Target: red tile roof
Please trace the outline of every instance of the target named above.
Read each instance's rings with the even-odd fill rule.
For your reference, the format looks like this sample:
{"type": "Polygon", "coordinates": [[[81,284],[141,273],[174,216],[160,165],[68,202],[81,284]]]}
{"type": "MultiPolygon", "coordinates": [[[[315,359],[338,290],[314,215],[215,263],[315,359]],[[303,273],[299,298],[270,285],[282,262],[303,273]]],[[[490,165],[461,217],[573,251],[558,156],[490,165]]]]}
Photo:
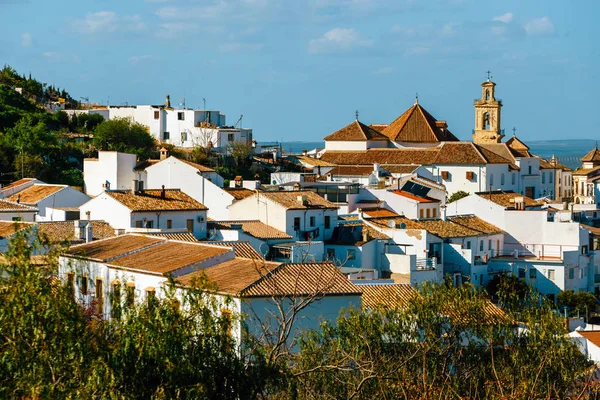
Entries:
{"type": "Polygon", "coordinates": [[[286,233],[265,224],[257,220],[237,220],[233,221],[209,221],[209,229],[224,229],[228,230],[233,229],[233,226],[237,225],[241,225],[241,230],[245,233],[259,239],[290,239],[293,237],[286,233]]]}
{"type": "Polygon", "coordinates": [[[459,141],[445,126],[445,123],[438,124],[437,120],[419,104],[416,104],[411,107],[382,131],[383,134],[393,141],[398,142],[409,142],[432,143],[446,141],[459,141]]]}
{"type": "Polygon", "coordinates": [[[37,212],[38,210],[37,208],[18,203],[10,201],[4,200],[0,200],[0,212],[37,212]]]}
{"type": "Polygon", "coordinates": [[[600,162],[600,152],[596,146],[594,149],[593,149],[581,158],[582,163],[583,162],[600,162]]]}
{"type": "Polygon", "coordinates": [[[588,340],[595,345],[599,347],[600,347],[600,331],[577,331],[579,334],[588,340]]]}
{"type": "Polygon", "coordinates": [[[31,186],[12,195],[6,199],[10,201],[15,202],[19,201],[20,203],[29,204],[33,205],[67,187],[66,185],[37,184],[31,186]]]}
{"type": "Polygon", "coordinates": [[[114,190],[106,191],[105,193],[119,202],[132,211],[138,212],[147,211],[201,211],[208,210],[208,208],[178,189],[165,189],[165,194],[163,198],[161,189],[153,189],[133,194],[131,190],[114,190]]]}
{"type": "Polygon", "coordinates": [[[359,122],[357,119],[351,123],[330,135],[329,135],[324,138],[325,141],[365,141],[369,140],[382,141],[388,141],[387,137],[376,130],[359,122]]]}

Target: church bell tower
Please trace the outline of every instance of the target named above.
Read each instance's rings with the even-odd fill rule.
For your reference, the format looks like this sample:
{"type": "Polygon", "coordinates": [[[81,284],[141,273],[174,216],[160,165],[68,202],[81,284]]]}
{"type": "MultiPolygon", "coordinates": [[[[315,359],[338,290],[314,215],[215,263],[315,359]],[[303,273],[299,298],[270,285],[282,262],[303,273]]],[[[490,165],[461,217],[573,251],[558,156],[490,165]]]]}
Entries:
{"type": "Polygon", "coordinates": [[[502,101],[495,99],[495,83],[491,81],[491,77],[488,70],[488,78],[485,82],[481,84],[482,90],[482,95],[480,99],[476,99],[474,103],[475,111],[475,124],[473,136],[473,141],[477,144],[500,143],[504,135],[501,129],[501,113],[502,101]]]}

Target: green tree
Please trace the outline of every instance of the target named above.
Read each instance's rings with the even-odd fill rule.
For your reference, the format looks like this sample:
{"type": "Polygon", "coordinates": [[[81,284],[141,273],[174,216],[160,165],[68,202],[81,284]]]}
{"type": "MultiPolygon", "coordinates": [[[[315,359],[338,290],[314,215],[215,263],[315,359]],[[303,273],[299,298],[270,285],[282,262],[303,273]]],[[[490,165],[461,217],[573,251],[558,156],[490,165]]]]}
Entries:
{"type": "Polygon", "coordinates": [[[291,356],[291,375],[294,379],[288,394],[302,399],[349,398],[447,398],[494,399],[517,398],[564,398],[589,390],[589,375],[584,374],[588,364],[567,336],[562,318],[540,299],[520,310],[519,320],[525,328],[519,330],[512,313],[504,316],[490,311],[490,306],[484,296],[472,287],[455,288],[443,285],[424,285],[418,294],[407,300],[404,308],[380,308],[368,310],[350,310],[340,316],[335,323],[323,323],[321,329],[307,333],[300,342],[300,353],[291,356]]]}
{"type": "Polygon", "coordinates": [[[449,197],[447,202],[450,203],[454,202],[470,195],[468,194],[470,193],[460,190],[454,193],[449,197]]]}
{"type": "Polygon", "coordinates": [[[133,153],[137,154],[142,159],[148,159],[155,150],[156,144],[154,139],[149,133],[147,129],[144,125],[134,122],[126,118],[118,118],[100,123],[96,128],[94,132],[94,144],[98,149],[133,153]]]}
{"type": "Polygon", "coordinates": [[[578,312],[581,313],[590,312],[594,312],[596,308],[596,298],[593,294],[588,292],[582,291],[575,293],[571,290],[565,290],[558,294],[557,299],[560,304],[567,307],[570,313],[574,313],[578,312]]]}

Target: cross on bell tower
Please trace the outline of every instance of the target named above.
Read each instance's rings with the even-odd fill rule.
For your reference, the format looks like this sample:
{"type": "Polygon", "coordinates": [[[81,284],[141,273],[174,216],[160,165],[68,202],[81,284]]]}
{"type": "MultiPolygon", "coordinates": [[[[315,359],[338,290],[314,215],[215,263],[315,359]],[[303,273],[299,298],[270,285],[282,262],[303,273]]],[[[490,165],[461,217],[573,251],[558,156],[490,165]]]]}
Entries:
{"type": "Polygon", "coordinates": [[[487,80],[481,84],[482,90],[481,98],[475,100],[474,104],[475,110],[475,126],[473,132],[473,139],[476,144],[495,143],[500,143],[504,135],[501,129],[501,113],[502,101],[495,99],[495,88],[496,84],[491,80],[491,72],[487,70],[487,80]]]}

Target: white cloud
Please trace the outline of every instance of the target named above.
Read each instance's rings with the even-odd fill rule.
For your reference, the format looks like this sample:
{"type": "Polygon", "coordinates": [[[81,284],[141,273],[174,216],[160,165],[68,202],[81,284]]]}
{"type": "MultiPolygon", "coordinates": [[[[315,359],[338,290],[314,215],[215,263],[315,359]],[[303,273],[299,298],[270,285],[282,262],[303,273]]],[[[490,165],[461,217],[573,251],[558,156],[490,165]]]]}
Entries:
{"type": "Polygon", "coordinates": [[[443,36],[451,36],[456,34],[455,25],[451,23],[447,23],[442,27],[441,34],[443,36]]]}
{"type": "Polygon", "coordinates": [[[525,30],[528,35],[549,35],[553,34],[555,30],[553,24],[547,16],[544,17],[533,19],[527,22],[524,27],[525,30]]]}
{"type": "Polygon", "coordinates": [[[21,46],[24,47],[30,47],[32,44],[32,35],[29,33],[26,32],[21,35],[21,46]]]}
{"type": "Polygon", "coordinates": [[[343,52],[363,47],[367,47],[372,45],[373,41],[360,38],[357,32],[351,28],[335,28],[323,34],[320,38],[311,40],[308,46],[309,53],[343,52]]]}
{"type": "Polygon", "coordinates": [[[513,19],[513,14],[510,12],[508,12],[502,15],[493,17],[492,20],[493,21],[505,23],[510,23],[513,19]]]}
{"type": "Polygon", "coordinates": [[[429,47],[421,46],[417,46],[407,50],[404,55],[412,55],[416,56],[429,54],[431,50],[429,47]]]}
{"type": "Polygon", "coordinates": [[[140,16],[136,15],[124,17],[119,17],[114,11],[101,11],[94,13],[88,13],[81,21],[76,21],[73,25],[76,31],[84,34],[107,33],[118,31],[139,31],[144,29],[145,25],[141,20],[140,16]]]}

